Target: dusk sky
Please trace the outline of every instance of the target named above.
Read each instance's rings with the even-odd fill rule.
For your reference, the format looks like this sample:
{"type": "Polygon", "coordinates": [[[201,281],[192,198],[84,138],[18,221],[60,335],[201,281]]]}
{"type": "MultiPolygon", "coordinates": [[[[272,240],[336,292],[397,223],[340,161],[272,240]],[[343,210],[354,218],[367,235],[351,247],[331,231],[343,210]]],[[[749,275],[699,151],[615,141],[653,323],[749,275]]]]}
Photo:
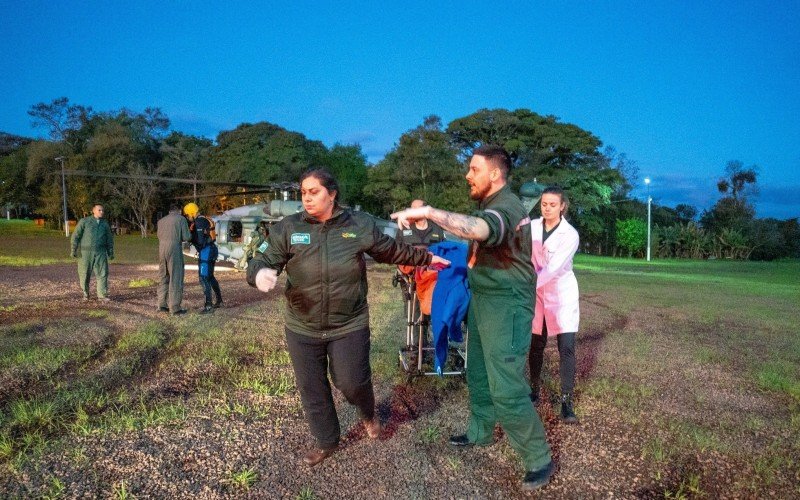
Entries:
{"type": "Polygon", "coordinates": [[[30,127],[29,106],[63,96],[99,111],[160,107],[172,121],[172,129],[211,138],[244,122],[268,121],[331,145],[358,142],[372,163],[379,161],[406,131],[421,124],[424,116],[438,114],[445,124],[483,108],[526,108],[583,127],[639,165],[639,183],[649,175],[655,202],[670,206],[683,202],[705,209],[717,200],[716,183],[729,159],[759,166],[760,195],[754,199],[759,217],[800,217],[800,1],[649,2],[635,1],[575,2],[303,2],[0,1],[0,131],[32,137],[45,136],[47,131],[30,127]]]}

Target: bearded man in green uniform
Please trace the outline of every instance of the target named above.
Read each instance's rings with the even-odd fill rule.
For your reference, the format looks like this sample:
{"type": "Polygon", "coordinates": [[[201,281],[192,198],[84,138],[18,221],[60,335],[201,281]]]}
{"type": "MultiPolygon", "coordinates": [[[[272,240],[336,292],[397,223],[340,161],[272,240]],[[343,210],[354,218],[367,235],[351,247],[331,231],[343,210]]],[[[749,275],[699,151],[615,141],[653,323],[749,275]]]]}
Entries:
{"type": "Polygon", "coordinates": [[[114,251],[113,234],[107,221],[103,219],[104,209],[102,205],[97,204],[92,207],[92,215],[82,218],[78,223],[71,239],[71,257],[76,258],[80,257],[78,264],[78,271],[79,283],[83,292],[83,301],[89,300],[89,284],[92,273],[95,276],[98,300],[104,302],[111,301],[107,296],[108,290],[108,261],[114,260],[114,251]]]}
{"type": "Polygon", "coordinates": [[[472,294],[467,321],[469,331],[467,369],[467,380],[470,397],[470,420],[465,434],[450,437],[450,444],[456,446],[488,445],[492,443],[495,424],[500,422],[512,446],[521,456],[527,471],[522,484],[523,490],[532,490],[548,484],[554,468],[542,423],[529,398],[530,391],[524,372],[530,347],[535,285],[535,275],[531,260],[531,232],[528,214],[521,202],[511,191],[507,181],[511,160],[507,152],[499,146],[484,145],[474,150],[466,177],[472,199],[478,201],[478,210],[469,216],[439,210],[429,206],[408,209],[392,214],[401,230],[421,219],[428,219],[459,237],[471,240],[468,267],[468,280],[472,294]]]}

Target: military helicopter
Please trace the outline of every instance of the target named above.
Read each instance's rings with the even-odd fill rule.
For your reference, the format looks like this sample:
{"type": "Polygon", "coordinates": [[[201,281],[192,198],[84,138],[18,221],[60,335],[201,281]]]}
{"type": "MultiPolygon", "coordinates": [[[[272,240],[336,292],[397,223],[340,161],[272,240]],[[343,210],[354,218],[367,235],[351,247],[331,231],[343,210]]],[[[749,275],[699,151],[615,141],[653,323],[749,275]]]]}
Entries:
{"type": "MultiPolygon", "coordinates": [[[[209,217],[214,221],[216,236],[216,242],[218,249],[218,261],[229,261],[235,264],[244,257],[245,249],[255,231],[261,226],[268,232],[269,226],[279,221],[284,217],[302,210],[302,202],[291,200],[273,200],[268,203],[262,203],[246,205],[228,210],[221,214],[209,217]]],[[[184,254],[190,257],[196,258],[196,249],[190,244],[185,244],[184,249],[184,254]]]]}

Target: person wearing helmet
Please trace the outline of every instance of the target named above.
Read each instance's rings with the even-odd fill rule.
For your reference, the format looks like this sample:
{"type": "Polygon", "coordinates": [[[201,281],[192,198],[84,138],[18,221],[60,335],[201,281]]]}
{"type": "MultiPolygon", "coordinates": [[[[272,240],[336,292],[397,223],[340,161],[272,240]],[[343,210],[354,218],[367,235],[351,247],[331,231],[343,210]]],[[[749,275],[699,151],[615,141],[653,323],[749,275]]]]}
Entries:
{"type": "Polygon", "coordinates": [[[214,309],[222,306],[223,302],[219,284],[214,275],[214,267],[219,252],[215,243],[216,238],[214,221],[208,217],[199,214],[199,207],[194,203],[188,203],[184,208],[184,213],[190,221],[191,242],[197,251],[199,280],[205,294],[205,302],[201,314],[211,313],[214,309]],[[212,303],[212,289],[216,300],[212,303]]]}

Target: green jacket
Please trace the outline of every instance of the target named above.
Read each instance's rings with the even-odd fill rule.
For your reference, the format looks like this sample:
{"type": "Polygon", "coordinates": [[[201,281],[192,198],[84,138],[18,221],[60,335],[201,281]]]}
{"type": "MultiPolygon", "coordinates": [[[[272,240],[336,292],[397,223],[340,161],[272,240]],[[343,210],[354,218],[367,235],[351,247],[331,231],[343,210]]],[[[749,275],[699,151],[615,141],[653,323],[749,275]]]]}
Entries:
{"type": "Polygon", "coordinates": [[[495,295],[512,295],[527,300],[532,300],[535,283],[535,274],[531,259],[532,242],[530,220],[527,212],[519,199],[507,184],[498,192],[480,202],[477,211],[472,214],[484,220],[489,225],[490,233],[488,240],[478,243],[472,241],[470,250],[475,256],[475,263],[467,273],[471,292],[495,295]]]}
{"type": "Polygon", "coordinates": [[[412,265],[429,265],[431,258],[427,251],[399,243],[381,232],[370,215],[345,209],[337,209],[331,219],[322,224],[304,211],[286,217],[272,227],[267,240],[268,245],[264,253],[257,253],[247,267],[247,282],[255,287],[255,277],[259,270],[269,268],[282,272],[285,268],[287,275],[285,293],[287,301],[286,326],[291,331],[313,337],[330,338],[368,327],[369,321],[365,253],[379,262],[412,265]]]}
{"type": "Polygon", "coordinates": [[[110,227],[108,223],[104,218],[96,219],[91,215],[80,219],[72,236],[71,243],[71,255],[77,255],[77,249],[80,248],[82,254],[88,255],[92,253],[105,252],[110,260],[114,258],[114,250],[113,235],[110,227]]]}

